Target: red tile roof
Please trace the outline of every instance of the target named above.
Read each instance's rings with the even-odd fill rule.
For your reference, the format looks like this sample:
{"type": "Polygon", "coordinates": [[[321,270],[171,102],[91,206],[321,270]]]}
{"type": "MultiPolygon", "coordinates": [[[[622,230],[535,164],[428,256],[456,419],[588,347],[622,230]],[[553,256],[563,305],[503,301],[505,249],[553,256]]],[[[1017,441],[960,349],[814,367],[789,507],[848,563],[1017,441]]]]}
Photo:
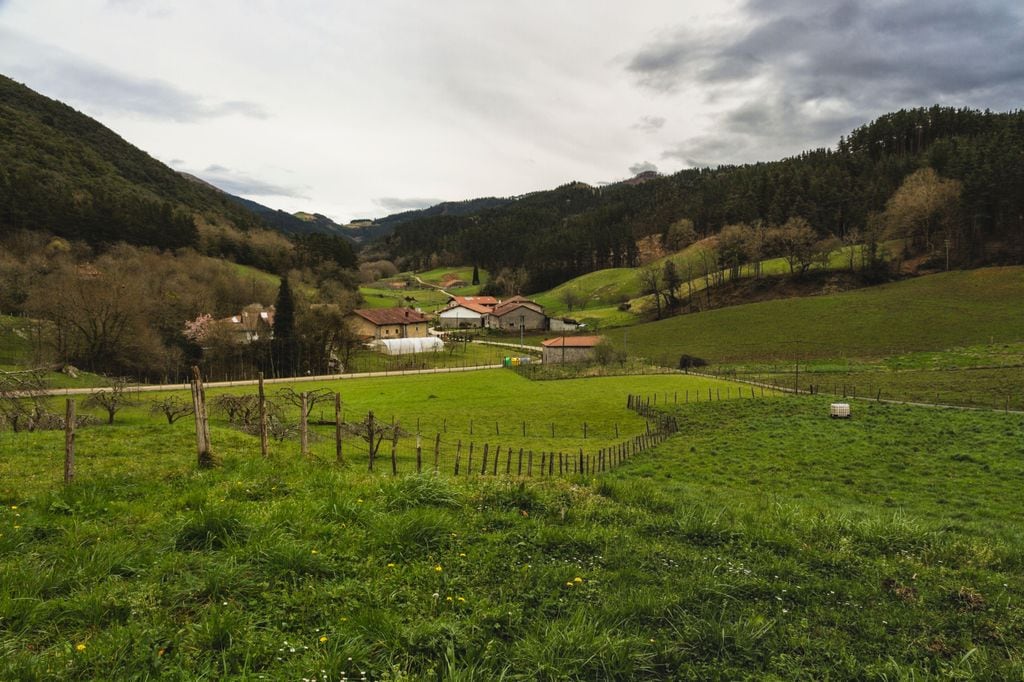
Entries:
{"type": "Polygon", "coordinates": [[[474,304],[480,306],[493,307],[497,305],[498,301],[495,297],[489,296],[451,296],[452,303],[449,305],[461,305],[474,304]]]}
{"type": "Polygon", "coordinates": [[[602,336],[571,336],[569,337],[560,337],[546,340],[541,343],[545,347],[553,348],[568,347],[592,347],[597,345],[604,340],[602,336]]]}
{"type": "Polygon", "coordinates": [[[378,326],[399,324],[403,325],[420,323],[429,321],[428,317],[414,310],[406,308],[383,308],[379,309],[357,309],[352,312],[378,326]]]}
{"type": "Polygon", "coordinates": [[[523,307],[527,308],[543,315],[544,313],[543,307],[536,303],[525,299],[515,300],[510,299],[495,307],[491,313],[494,317],[500,317],[506,314],[523,307]]]}
{"type": "Polygon", "coordinates": [[[481,305],[474,303],[454,303],[453,303],[440,312],[446,312],[458,308],[462,308],[480,314],[488,314],[492,312],[493,307],[481,305]]]}

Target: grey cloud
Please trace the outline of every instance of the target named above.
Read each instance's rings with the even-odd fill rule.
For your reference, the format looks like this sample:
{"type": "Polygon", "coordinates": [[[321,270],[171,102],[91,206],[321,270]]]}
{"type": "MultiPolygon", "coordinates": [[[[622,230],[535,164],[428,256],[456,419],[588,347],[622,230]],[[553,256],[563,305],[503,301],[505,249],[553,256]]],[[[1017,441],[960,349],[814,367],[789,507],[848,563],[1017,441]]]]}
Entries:
{"type": "Polygon", "coordinates": [[[665,117],[649,116],[642,116],[638,122],[632,126],[632,128],[648,132],[653,132],[659,130],[665,125],[666,121],[665,117]]]}
{"type": "Polygon", "coordinates": [[[720,165],[726,160],[734,158],[743,152],[751,142],[747,135],[732,135],[728,136],[706,135],[692,138],[662,153],[662,158],[681,162],[686,166],[694,168],[712,167],[720,165]]]}
{"type": "Polygon", "coordinates": [[[137,77],[94,63],[50,45],[41,43],[11,30],[0,28],[0,67],[5,72],[26,81],[28,85],[49,95],[92,111],[128,113],[155,119],[189,122],[234,115],[260,119],[268,118],[269,114],[260,104],[246,101],[210,101],[162,80],[137,77]]]}
{"type": "Polygon", "coordinates": [[[417,198],[381,197],[373,200],[381,208],[392,213],[427,208],[443,202],[443,199],[431,198],[417,198]]]}
{"type": "Polygon", "coordinates": [[[769,148],[791,153],[807,147],[834,143],[838,136],[882,113],[899,108],[935,104],[1010,109],[1020,107],[1020,93],[1024,88],[1024,12],[1017,2],[995,1],[964,3],[957,0],[935,0],[931,2],[875,0],[858,3],[847,0],[828,0],[812,4],[797,0],[748,0],[743,8],[743,23],[711,33],[680,29],[636,52],[626,67],[642,88],[671,93],[685,86],[698,86],[709,100],[733,102],[721,116],[719,136],[732,138],[717,149],[699,137],[667,152],[668,158],[700,159],[706,150],[734,155],[719,162],[756,160],[755,152],[769,148]]]}
{"type": "Polygon", "coordinates": [[[308,199],[299,188],[273,184],[253,178],[245,174],[218,164],[208,166],[202,171],[194,174],[203,180],[228,193],[238,195],[261,196],[279,196],[308,199]]]}
{"type": "Polygon", "coordinates": [[[114,110],[142,115],[151,118],[187,122],[232,115],[239,115],[252,118],[265,119],[269,114],[256,103],[244,102],[209,103],[196,95],[180,89],[169,83],[154,79],[141,79],[93,65],[65,63],[50,71],[50,80],[61,97],[84,103],[101,110],[114,110]]]}
{"type": "Polygon", "coordinates": [[[647,161],[645,161],[632,164],[629,168],[630,173],[635,176],[641,173],[650,171],[657,172],[658,168],[656,165],[647,161]]]}

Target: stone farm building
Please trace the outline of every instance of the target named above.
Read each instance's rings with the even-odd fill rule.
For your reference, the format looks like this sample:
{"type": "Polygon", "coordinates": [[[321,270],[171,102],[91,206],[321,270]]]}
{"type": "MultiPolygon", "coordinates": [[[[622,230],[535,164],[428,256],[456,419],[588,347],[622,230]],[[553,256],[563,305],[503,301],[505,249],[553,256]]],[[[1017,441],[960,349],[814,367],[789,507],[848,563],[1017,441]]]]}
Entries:
{"type": "Polygon", "coordinates": [[[439,326],[443,328],[455,329],[462,328],[480,328],[486,326],[486,321],[488,316],[498,304],[498,299],[488,296],[452,296],[447,307],[438,314],[439,326]]]}
{"type": "Polygon", "coordinates": [[[572,336],[570,337],[559,337],[543,341],[543,363],[560,363],[583,362],[594,359],[596,346],[603,342],[603,337],[597,336],[572,336]]]}
{"type": "Polygon", "coordinates": [[[265,308],[257,302],[247,306],[237,315],[217,320],[217,324],[230,331],[232,338],[238,343],[251,343],[262,339],[266,340],[273,337],[273,330],[275,307],[271,306],[265,308]]]}
{"type": "Polygon", "coordinates": [[[506,331],[517,331],[521,328],[526,331],[546,330],[548,321],[542,306],[528,299],[519,296],[515,296],[502,302],[495,306],[486,319],[486,326],[493,329],[498,329],[506,331]]]}
{"type": "Polygon", "coordinates": [[[348,317],[349,323],[356,334],[366,341],[405,338],[427,337],[430,320],[427,316],[417,311],[406,308],[382,308],[378,309],[356,309],[348,317]]]}

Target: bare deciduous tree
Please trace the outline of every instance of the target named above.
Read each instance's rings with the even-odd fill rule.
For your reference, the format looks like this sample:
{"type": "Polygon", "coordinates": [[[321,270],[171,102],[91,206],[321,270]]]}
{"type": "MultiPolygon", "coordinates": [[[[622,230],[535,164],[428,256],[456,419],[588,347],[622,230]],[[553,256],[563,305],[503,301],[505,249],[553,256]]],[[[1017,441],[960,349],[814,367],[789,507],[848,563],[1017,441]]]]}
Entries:
{"type": "Polygon", "coordinates": [[[172,424],[179,419],[192,414],[194,410],[193,405],[182,398],[178,396],[174,395],[160,399],[154,402],[151,407],[152,414],[162,414],[167,420],[168,424],[172,424]]]}
{"type": "Polygon", "coordinates": [[[131,388],[126,378],[116,378],[112,383],[111,388],[98,391],[90,395],[83,404],[87,407],[98,407],[104,409],[108,416],[108,424],[114,423],[116,413],[125,407],[137,404],[135,397],[137,392],[131,388]]]}

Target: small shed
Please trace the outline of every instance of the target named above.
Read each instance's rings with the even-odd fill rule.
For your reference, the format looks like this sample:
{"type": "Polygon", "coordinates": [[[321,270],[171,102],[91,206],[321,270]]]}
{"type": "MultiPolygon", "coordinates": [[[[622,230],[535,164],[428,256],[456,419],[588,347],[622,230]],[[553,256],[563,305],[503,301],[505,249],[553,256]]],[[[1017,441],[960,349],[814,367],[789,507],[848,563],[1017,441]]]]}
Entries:
{"type": "Polygon", "coordinates": [[[543,341],[543,363],[561,363],[582,362],[593,360],[595,355],[595,349],[604,339],[600,336],[565,336],[543,341]]]}
{"type": "Polygon", "coordinates": [[[385,339],[374,341],[370,347],[387,355],[400,355],[427,352],[434,352],[443,350],[444,346],[443,341],[436,337],[414,337],[408,338],[385,339]]]}

